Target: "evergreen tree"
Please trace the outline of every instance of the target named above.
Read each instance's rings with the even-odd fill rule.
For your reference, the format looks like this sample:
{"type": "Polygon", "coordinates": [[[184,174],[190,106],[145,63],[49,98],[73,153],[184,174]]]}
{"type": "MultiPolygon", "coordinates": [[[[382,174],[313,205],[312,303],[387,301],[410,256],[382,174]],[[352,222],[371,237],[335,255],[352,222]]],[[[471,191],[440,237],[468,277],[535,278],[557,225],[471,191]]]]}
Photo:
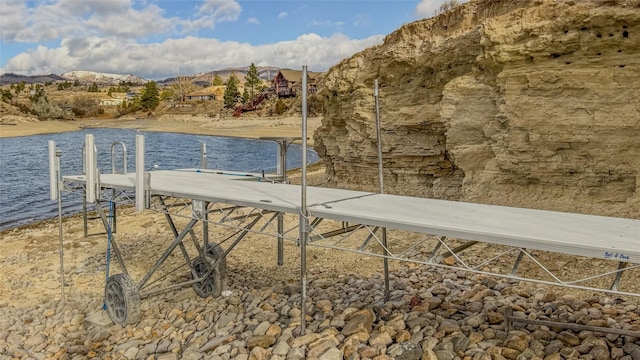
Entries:
{"type": "Polygon", "coordinates": [[[226,88],[224,94],[224,104],[226,108],[231,108],[235,106],[237,102],[240,95],[238,88],[239,81],[235,74],[231,74],[226,84],[226,88]]]}
{"type": "Polygon", "coordinates": [[[249,100],[253,103],[256,94],[259,90],[259,85],[263,82],[259,77],[257,69],[252,62],[245,78],[245,88],[249,88],[249,100]]]}
{"type": "Polygon", "coordinates": [[[10,90],[8,89],[1,89],[2,101],[7,102],[9,102],[13,97],[10,90]]]}
{"type": "Polygon", "coordinates": [[[98,85],[94,82],[93,81],[92,85],[89,86],[88,91],[89,92],[99,92],[99,90],[98,85]]]}
{"type": "Polygon", "coordinates": [[[249,100],[250,98],[248,87],[245,86],[244,89],[242,96],[242,101],[245,105],[249,100]]]}
{"type": "Polygon", "coordinates": [[[35,88],[35,93],[28,98],[34,103],[38,103],[42,98],[44,102],[48,102],[48,100],[45,93],[44,87],[38,84],[35,88]]]}
{"type": "Polygon", "coordinates": [[[26,85],[24,81],[22,81],[16,85],[15,92],[16,95],[23,91],[24,90],[26,85]]]}
{"type": "Polygon", "coordinates": [[[159,104],[159,92],[155,81],[151,81],[146,84],[141,96],[140,101],[141,106],[145,109],[152,110],[156,108],[159,104]]]}
{"type": "Polygon", "coordinates": [[[219,75],[216,74],[213,79],[211,85],[214,86],[220,86],[224,85],[224,84],[222,80],[219,75]]]}

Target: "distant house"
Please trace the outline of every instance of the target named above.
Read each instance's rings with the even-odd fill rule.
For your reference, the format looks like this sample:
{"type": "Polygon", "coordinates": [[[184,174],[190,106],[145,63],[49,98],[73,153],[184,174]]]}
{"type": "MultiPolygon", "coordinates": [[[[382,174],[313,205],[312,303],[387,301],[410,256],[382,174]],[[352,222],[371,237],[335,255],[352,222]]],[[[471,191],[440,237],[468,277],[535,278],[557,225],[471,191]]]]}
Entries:
{"type": "Polygon", "coordinates": [[[215,86],[211,87],[210,87],[191,93],[190,93],[185,96],[185,100],[190,101],[203,100],[207,101],[216,99],[216,94],[217,90],[215,86]]]}
{"type": "Polygon", "coordinates": [[[100,101],[100,105],[103,106],[121,106],[123,102],[123,99],[121,98],[109,98],[107,99],[101,99],[100,101]]]}
{"type": "MultiPolygon", "coordinates": [[[[280,69],[272,80],[272,85],[278,97],[284,97],[295,96],[301,87],[302,79],[302,71],[298,70],[284,69],[280,69]]],[[[315,93],[317,89],[317,82],[321,73],[307,71],[307,90],[309,94],[315,93]]]]}

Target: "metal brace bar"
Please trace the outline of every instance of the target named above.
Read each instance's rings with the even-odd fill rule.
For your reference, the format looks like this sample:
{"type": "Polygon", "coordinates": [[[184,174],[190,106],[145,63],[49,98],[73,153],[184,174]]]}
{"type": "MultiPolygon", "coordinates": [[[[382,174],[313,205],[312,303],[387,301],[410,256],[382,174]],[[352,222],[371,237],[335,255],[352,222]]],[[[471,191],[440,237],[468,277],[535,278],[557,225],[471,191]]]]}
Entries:
{"type": "MultiPolygon", "coordinates": [[[[359,251],[363,251],[370,241],[374,238],[374,234],[378,231],[379,227],[376,226],[370,233],[368,236],[358,249],[359,251]]],[[[386,253],[385,251],[385,255],[389,255],[386,253]]],[[[385,246],[386,248],[386,245],[385,246]]]]}
{"type": "Polygon", "coordinates": [[[146,283],[155,272],[164,262],[178,245],[182,243],[182,241],[187,234],[192,231],[193,227],[198,221],[198,219],[192,219],[175,239],[162,255],[156,262],[152,268],[144,277],[141,282],[137,285],[138,289],[142,289],[146,283]]]}
{"type": "Polygon", "coordinates": [[[514,265],[511,272],[511,275],[516,275],[517,270],[522,259],[524,255],[524,249],[520,249],[520,250],[516,259],[514,263],[514,265]]]}
{"type": "Polygon", "coordinates": [[[618,271],[612,284],[610,288],[612,290],[617,291],[619,287],[623,270],[627,267],[627,263],[625,262],[619,262],[617,271],[618,271]]]}
{"type": "Polygon", "coordinates": [[[443,236],[439,239],[441,240],[436,244],[429,257],[427,261],[429,263],[433,263],[436,258],[438,252],[441,247],[443,242],[443,241],[447,238],[443,236]]]}
{"type": "MultiPolygon", "coordinates": [[[[436,257],[435,256],[434,262],[438,263],[448,257],[458,253],[478,243],[477,241],[469,241],[457,247],[440,255],[436,257]]],[[[444,236],[443,239],[441,240],[444,240],[444,236]]]]}
{"type": "Polygon", "coordinates": [[[311,242],[335,236],[344,234],[349,233],[360,228],[362,226],[358,225],[352,225],[344,228],[342,228],[331,231],[321,234],[310,237],[309,241],[311,242]]]}
{"type": "Polygon", "coordinates": [[[505,330],[508,331],[512,328],[512,323],[517,322],[527,324],[545,326],[551,328],[562,328],[571,330],[582,331],[582,330],[607,333],[640,338],[640,331],[634,331],[604,327],[559,322],[552,321],[531,319],[516,317],[513,316],[513,310],[510,306],[505,309],[505,323],[504,321],[505,330]]]}
{"type": "MultiPolygon", "coordinates": [[[[113,237],[113,233],[110,241],[117,258],[119,264],[123,272],[128,275],[128,271],[121,253],[114,236],[113,237]]],[[[106,216],[98,198],[96,198],[96,207],[105,228],[105,231],[108,227],[108,220],[106,216]]]]}
{"type": "MultiPolygon", "coordinates": [[[[168,211],[163,197],[160,201],[163,207],[165,217],[167,220],[174,236],[174,237],[178,237],[179,234],[176,225],[168,211]]],[[[183,243],[181,241],[178,245],[184,258],[189,265],[191,261],[187,251],[183,243]]],[[[197,248],[199,253],[202,252],[196,240],[195,233],[190,228],[189,233],[197,248]]]]}

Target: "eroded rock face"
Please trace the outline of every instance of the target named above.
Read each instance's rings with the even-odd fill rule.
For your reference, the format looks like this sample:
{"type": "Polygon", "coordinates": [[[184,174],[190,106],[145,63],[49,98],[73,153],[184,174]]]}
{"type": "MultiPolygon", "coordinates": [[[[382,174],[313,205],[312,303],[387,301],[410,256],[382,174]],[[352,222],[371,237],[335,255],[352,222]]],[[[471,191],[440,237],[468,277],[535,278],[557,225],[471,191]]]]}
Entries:
{"type": "Polygon", "coordinates": [[[385,191],[390,193],[640,218],[640,1],[604,1],[502,0],[470,2],[437,17],[408,24],[386,37],[383,44],[363,51],[333,67],[323,79],[320,95],[326,108],[323,124],[315,134],[315,147],[327,166],[328,182],[340,187],[374,191],[378,189],[377,152],[373,88],[374,78],[379,80],[385,191]]]}

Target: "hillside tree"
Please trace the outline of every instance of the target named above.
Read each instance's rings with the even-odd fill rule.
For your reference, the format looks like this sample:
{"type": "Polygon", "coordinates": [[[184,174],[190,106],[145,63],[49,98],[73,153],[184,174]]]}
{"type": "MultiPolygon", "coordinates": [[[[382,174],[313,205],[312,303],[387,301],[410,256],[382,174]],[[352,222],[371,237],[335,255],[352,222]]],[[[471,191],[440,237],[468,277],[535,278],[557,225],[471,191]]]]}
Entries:
{"type": "Polygon", "coordinates": [[[224,94],[224,102],[225,108],[231,108],[235,106],[238,101],[240,94],[238,88],[239,80],[236,75],[232,73],[226,83],[226,88],[224,94]]]}
{"type": "Polygon", "coordinates": [[[155,81],[149,81],[145,86],[145,88],[142,93],[140,99],[140,104],[144,109],[151,110],[155,109],[159,104],[159,91],[157,85],[155,81]]]}
{"type": "Polygon", "coordinates": [[[191,80],[191,78],[182,76],[177,76],[172,86],[173,92],[179,99],[180,102],[185,101],[186,95],[194,91],[195,87],[191,80]]]}
{"type": "Polygon", "coordinates": [[[245,86],[242,95],[242,103],[245,104],[249,102],[250,98],[249,91],[248,87],[245,86]]]}
{"type": "Polygon", "coordinates": [[[224,85],[224,83],[219,75],[216,74],[213,79],[211,85],[214,86],[220,86],[224,85]]]}
{"type": "Polygon", "coordinates": [[[249,94],[248,100],[253,103],[256,93],[260,91],[259,87],[262,81],[259,76],[256,66],[252,62],[251,64],[245,78],[245,88],[248,88],[248,96],[249,94]]]}
{"type": "Polygon", "coordinates": [[[15,88],[15,93],[16,95],[24,91],[26,85],[24,81],[22,81],[18,83],[15,88]]]}

